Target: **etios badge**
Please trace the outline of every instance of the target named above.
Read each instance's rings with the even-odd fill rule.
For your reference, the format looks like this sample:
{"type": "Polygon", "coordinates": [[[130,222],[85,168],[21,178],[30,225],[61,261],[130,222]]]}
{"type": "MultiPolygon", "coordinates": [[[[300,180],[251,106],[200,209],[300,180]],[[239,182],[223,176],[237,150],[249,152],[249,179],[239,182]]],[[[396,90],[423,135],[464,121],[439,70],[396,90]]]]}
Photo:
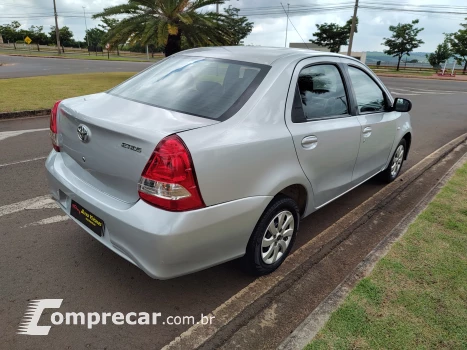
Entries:
{"type": "Polygon", "coordinates": [[[77,129],[78,136],[81,141],[84,142],[88,142],[90,137],[91,132],[90,131],[88,127],[82,124],[80,124],[77,129]]]}

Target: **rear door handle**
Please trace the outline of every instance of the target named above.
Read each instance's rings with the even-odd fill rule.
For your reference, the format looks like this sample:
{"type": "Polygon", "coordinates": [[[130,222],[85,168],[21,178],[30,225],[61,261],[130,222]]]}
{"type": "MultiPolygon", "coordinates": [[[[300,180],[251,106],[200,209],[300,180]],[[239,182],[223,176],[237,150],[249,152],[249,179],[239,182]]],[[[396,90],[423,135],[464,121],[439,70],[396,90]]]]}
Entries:
{"type": "Polygon", "coordinates": [[[318,141],[317,137],[312,135],[303,138],[301,143],[303,148],[306,149],[312,149],[316,148],[318,141]]]}
{"type": "Polygon", "coordinates": [[[372,132],[372,128],[370,127],[365,127],[363,130],[363,136],[366,138],[370,137],[372,132]]]}

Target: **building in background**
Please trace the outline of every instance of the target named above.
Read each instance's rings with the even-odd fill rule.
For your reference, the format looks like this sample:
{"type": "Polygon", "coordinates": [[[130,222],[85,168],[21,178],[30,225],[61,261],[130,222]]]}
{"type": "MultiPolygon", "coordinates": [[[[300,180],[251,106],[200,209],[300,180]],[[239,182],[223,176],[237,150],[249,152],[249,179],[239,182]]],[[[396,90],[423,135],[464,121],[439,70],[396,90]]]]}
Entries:
{"type": "MultiPolygon", "coordinates": [[[[289,46],[291,48],[310,49],[310,50],[326,52],[330,52],[329,48],[317,45],[310,42],[308,43],[290,43],[289,46]]],[[[367,62],[366,61],[366,52],[353,52],[352,51],[351,56],[359,60],[363,63],[367,62]]],[[[345,54],[346,56],[347,52],[340,52],[340,54],[345,54]]]]}

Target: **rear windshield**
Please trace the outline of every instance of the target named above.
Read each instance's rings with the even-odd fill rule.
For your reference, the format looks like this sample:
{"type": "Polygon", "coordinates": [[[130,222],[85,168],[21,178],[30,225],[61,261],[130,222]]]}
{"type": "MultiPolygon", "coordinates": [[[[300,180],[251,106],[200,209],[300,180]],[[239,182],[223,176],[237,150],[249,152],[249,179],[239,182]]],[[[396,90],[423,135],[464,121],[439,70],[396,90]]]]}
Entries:
{"type": "Polygon", "coordinates": [[[176,55],[164,60],[109,91],[110,94],[138,102],[180,112],[222,121],[227,119],[236,113],[251,96],[269,71],[270,66],[249,63],[230,60],[216,59],[176,55]]]}

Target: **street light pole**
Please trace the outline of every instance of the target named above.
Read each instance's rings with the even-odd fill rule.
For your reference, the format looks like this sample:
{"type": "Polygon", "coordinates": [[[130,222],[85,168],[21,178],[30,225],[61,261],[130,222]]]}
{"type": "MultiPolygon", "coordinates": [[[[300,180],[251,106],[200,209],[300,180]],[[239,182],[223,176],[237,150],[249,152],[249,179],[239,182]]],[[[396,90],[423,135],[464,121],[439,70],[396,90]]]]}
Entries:
{"type": "Polygon", "coordinates": [[[285,43],[285,47],[287,47],[287,41],[288,31],[289,15],[289,9],[290,5],[288,2],[287,7],[287,12],[286,16],[287,16],[286,22],[287,20],[286,27],[285,43]]]}
{"type": "Polygon", "coordinates": [[[87,31],[88,31],[86,18],[85,7],[86,6],[81,7],[83,8],[84,16],[85,24],[86,34],[86,38],[88,49],[89,52],[89,40],[87,31]]]}
{"type": "Polygon", "coordinates": [[[58,54],[61,55],[60,45],[60,41],[59,30],[57,16],[56,5],[55,0],[53,0],[54,8],[55,24],[56,38],[58,54]]]}
{"type": "Polygon", "coordinates": [[[347,54],[349,56],[351,56],[353,41],[354,34],[355,32],[357,16],[358,4],[358,0],[355,1],[354,13],[352,19],[351,31],[350,33],[348,49],[347,54]]]}
{"type": "Polygon", "coordinates": [[[88,44],[88,48],[89,46],[88,29],[88,23],[86,21],[86,6],[83,6],[84,20],[84,25],[86,28],[86,41],[88,44]]]}

